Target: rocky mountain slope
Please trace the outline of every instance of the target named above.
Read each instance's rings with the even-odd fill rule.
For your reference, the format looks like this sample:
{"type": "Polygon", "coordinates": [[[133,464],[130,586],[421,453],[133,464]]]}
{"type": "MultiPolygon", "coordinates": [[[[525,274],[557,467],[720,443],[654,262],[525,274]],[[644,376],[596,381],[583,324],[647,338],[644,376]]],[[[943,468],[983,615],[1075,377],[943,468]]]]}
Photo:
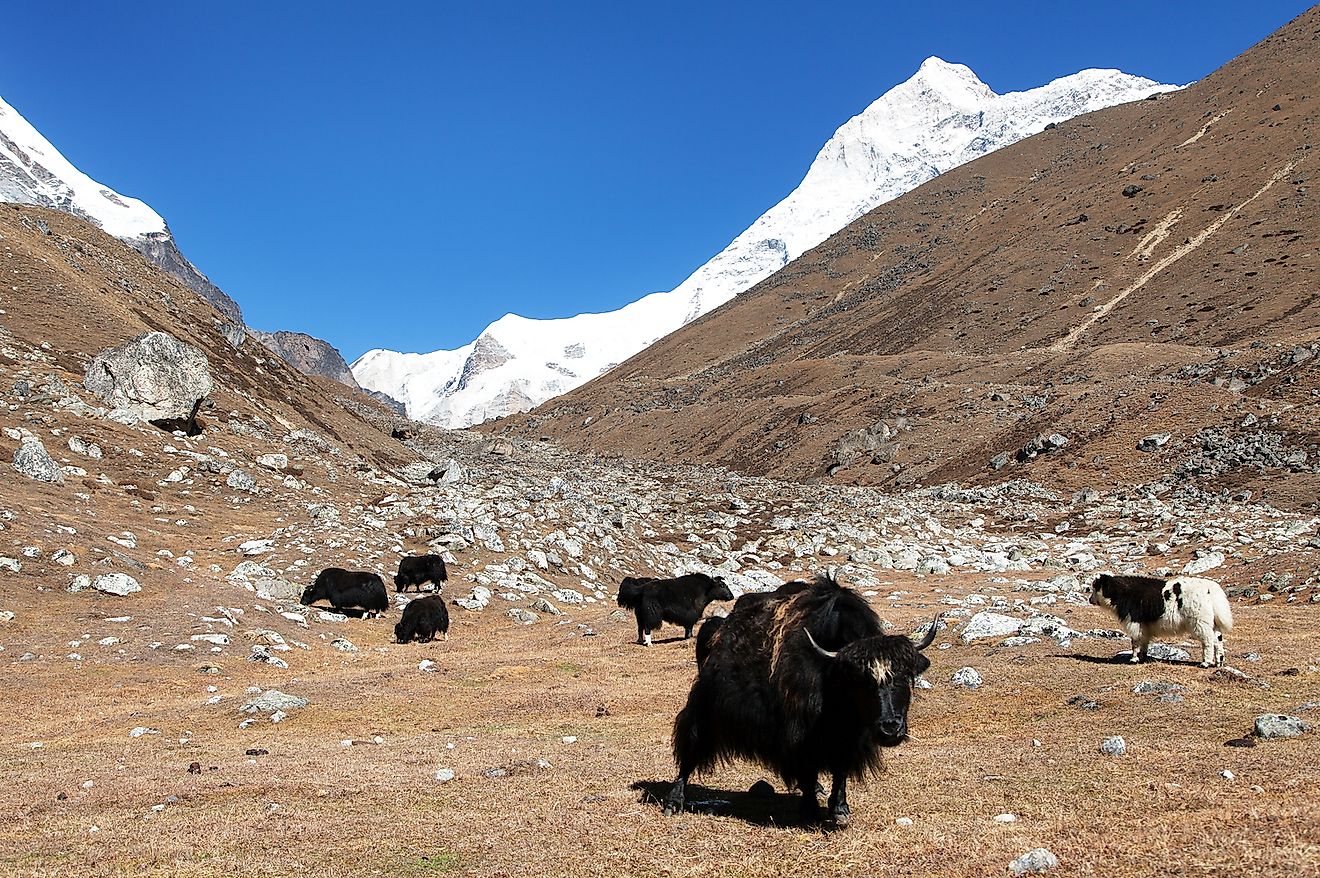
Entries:
{"type": "Polygon", "coordinates": [[[373,349],[351,366],[360,384],[400,399],[414,418],[442,425],[465,426],[530,407],[578,386],[772,274],[862,214],[946,171],[1077,115],[1175,88],[1114,70],[1086,70],[1024,92],[996,95],[966,66],[931,57],[909,80],[895,87],[839,129],[824,146],[797,188],[673,291],[651,294],[616,311],[537,321],[510,314],[490,325],[475,341],[456,350],[416,354],[373,349]]]}
{"type": "Polygon", "coordinates": [[[582,388],[492,430],[556,438],[573,448],[683,461],[710,460],[747,472],[847,483],[899,486],[946,481],[991,482],[1027,477],[1072,489],[1160,481],[1174,489],[1190,482],[1312,509],[1319,493],[1320,306],[1314,283],[1320,263],[1320,219],[1314,186],[1320,61],[1320,11],[1312,10],[1213,74],[1185,90],[1075,118],[947,173],[862,217],[759,285],[582,388]]]}
{"type": "MultiPolygon", "coordinates": [[[[193,265],[179,249],[164,219],[144,202],[120,194],[87,176],[72,164],[53,145],[9,104],[0,98],[0,202],[35,205],[53,208],[84,219],[123,241],[199,295],[235,325],[229,332],[239,336],[244,325],[240,306],[193,265]]],[[[268,333],[251,330],[266,346],[306,374],[315,375],[358,387],[340,353],[326,342],[301,333],[289,332],[268,333]]]]}
{"type": "Polygon", "coordinates": [[[142,201],[122,195],[82,173],[10,105],[0,98],[0,202],[31,204],[58,209],[89,221],[133,247],[155,264],[167,270],[232,321],[242,324],[242,313],[237,303],[217,287],[188,261],[179,250],[164,219],[142,201]]]}

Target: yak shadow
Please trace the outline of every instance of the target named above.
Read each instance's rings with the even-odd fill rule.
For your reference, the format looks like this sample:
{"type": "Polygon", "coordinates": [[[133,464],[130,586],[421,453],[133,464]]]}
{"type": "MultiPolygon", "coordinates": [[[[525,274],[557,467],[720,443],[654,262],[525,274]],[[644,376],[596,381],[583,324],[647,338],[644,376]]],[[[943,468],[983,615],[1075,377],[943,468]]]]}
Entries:
{"type": "MultiPolygon", "coordinates": [[[[731,817],[753,825],[768,827],[824,828],[823,826],[805,827],[801,820],[801,797],[799,793],[776,792],[761,794],[714,789],[689,782],[686,791],[684,812],[689,813],[731,817]]],[[[630,789],[641,792],[640,803],[656,806],[657,814],[662,809],[665,797],[672,787],[672,782],[648,780],[632,782],[630,789]]]]}
{"type": "Polygon", "coordinates": [[[1073,653],[1055,653],[1048,657],[1058,659],[1066,659],[1093,664],[1100,664],[1133,667],[1159,666],[1163,665],[1199,667],[1198,661],[1192,660],[1181,660],[1149,658],[1144,662],[1133,665],[1129,660],[1130,652],[1121,652],[1111,657],[1095,656],[1073,653]]]}

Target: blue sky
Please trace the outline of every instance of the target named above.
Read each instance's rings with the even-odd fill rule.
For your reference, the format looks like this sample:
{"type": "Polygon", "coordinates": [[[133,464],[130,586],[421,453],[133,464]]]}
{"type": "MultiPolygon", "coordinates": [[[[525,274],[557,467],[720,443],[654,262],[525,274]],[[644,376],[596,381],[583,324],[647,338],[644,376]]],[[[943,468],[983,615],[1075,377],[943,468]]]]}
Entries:
{"type": "Polygon", "coordinates": [[[967,64],[997,92],[1031,87],[1085,67],[1115,67],[1169,83],[1199,79],[1308,7],[1307,2],[1251,2],[961,3],[576,3],[296,3],[256,2],[127,4],[46,0],[8,6],[0,93],[82,170],[116,190],[146,200],[168,220],[184,252],[240,303],[254,327],[305,331],[330,340],[350,359],[373,347],[426,351],[463,344],[508,310],[540,318],[611,309],[652,291],[672,288],[793,188],[833,130],[933,55],[967,64]]]}

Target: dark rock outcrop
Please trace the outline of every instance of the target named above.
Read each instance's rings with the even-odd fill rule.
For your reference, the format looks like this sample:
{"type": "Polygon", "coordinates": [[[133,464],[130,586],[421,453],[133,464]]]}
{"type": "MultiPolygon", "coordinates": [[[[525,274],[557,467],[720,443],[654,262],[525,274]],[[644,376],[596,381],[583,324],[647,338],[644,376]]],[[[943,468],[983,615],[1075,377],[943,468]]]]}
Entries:
{"type": "Polygon", "coordinates": [[[338,350],[325,341],[303,333],[284,331],[269,333],[249,328],[249,333],[265,347],[304,374],[328,378],[356,389],[360,389],[347,364],[338,350]]]}

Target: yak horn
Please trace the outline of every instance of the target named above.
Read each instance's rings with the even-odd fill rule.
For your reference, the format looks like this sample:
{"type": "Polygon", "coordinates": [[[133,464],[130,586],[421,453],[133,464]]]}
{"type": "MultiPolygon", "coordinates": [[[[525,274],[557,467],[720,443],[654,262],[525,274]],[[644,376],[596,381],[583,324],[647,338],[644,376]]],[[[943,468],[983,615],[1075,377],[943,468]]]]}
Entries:
{"type": "Polygon", "coordinates": [[[940,621],[943,616],[937,615],[930,624],[926,634],[919,639],[914,635],[910,635],[910,639],[914,642],[915,647],[919,652],[928,647],[934,641],[940,621]]]}
{"type": "Polygon", "coordinates": [[[834,659],[838,655],[837,651],[829,651],[820,646],[815,640],[808,629],[804,627],[804,632],[812,646],[819,654],[829,659],[834,659]]]}

